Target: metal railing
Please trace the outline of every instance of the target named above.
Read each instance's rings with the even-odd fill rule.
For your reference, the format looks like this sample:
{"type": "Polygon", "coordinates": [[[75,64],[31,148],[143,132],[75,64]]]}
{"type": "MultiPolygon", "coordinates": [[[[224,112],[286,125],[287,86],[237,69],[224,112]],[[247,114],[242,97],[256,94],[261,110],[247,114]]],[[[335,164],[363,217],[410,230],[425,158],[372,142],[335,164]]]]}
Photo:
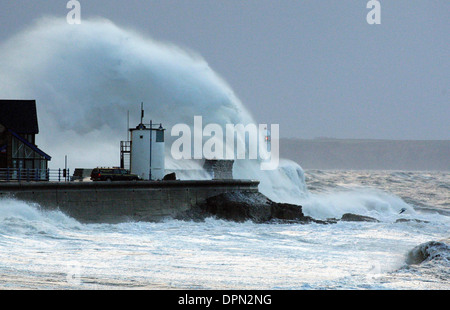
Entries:
{"type": "Polygon", "coordinates": [[[0,168],[0,182],[37,182],[41,181],[64,182],[69,182],[70,178],[69,169],[38,169],[16,168],[0,168]]]}

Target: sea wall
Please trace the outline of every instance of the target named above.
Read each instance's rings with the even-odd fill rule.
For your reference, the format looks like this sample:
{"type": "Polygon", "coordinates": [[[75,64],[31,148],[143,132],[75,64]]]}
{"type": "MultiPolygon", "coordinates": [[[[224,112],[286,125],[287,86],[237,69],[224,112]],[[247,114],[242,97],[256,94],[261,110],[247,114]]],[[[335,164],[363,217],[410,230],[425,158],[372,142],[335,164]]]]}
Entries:
{"type": "Polygon", "coordinates": [[[179,214],[188,210],[192,207],[203,203],[209,198],[223,193],[236,192],[257,192],[259,182],[250,180],[216,180],[178,181],[146,181],[124,182],[75,182],[61,183],[53,182],[31,183],[0,183],[0,198],[13,198],[37,204],[42,208],[52,210],[60,210],[66,214],[82,222],[89,223],[115,223],[132,220],[139,221],[156,221],[179,214]]]}

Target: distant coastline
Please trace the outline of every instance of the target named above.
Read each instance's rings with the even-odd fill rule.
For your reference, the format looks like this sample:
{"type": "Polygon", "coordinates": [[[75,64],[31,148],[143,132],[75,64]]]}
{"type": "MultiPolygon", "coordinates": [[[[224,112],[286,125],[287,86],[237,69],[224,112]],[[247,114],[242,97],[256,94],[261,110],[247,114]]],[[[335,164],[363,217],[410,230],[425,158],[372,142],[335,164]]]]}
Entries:
{"type": "Polygon", "coordinates": [[[298,163],[304,169],[322,169],[326,170],[337,169],[362,170],[398,170],[421,171],[450,171],[450,140],[381,140],[359,139],[341,139],[327,138],[305,139],[282,138],[280,141],[280,157],[292,160],[298,163]]]}

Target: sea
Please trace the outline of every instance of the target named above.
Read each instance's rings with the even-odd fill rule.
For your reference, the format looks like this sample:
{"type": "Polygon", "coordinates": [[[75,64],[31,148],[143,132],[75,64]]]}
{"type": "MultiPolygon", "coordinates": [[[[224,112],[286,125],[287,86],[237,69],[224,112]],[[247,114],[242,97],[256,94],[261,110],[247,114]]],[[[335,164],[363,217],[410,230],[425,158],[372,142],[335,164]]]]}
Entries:
{"type": "MultiPolygon", "coordinates": [[[[300,204],[304,214],[320,220],[337,219],[334,224],[275,222],[259,224],[250,221],[242,223],[209,218],[203,221],[167,219],[160,222],[128,222],[117,224],[85,224],[58,211],[47,211],[41,206],[14,199],[0,198],[0,289],[11,290],[346,290],[438,290],[450,288],[450,172],[301,170],[292,164],[286,164],[276,171],[262,173],[259,166],[238,168],[237,178],[260,175],[260,191],[276,201],[300,204]],[[377,219],[371,222],[350,222],[340,220],[347,212],[377,219]]],[[[0,93],[3,98],[36,98],[40,125],[39,146],[53,157],[52,166],[63,167],[68,154],[70,167],[106,166],[116,162],[118,139],[128,133],[127,116],[132,115],[131,126],[137,125],[136,115],[143,115],[139,108],[144,100],[145,117],[168,128],[183,124],[192,127],[195,116],[201,116],[205,124],[255,124],[254,118],[229,85],[197,52],[156,40],[103,18],[83,19],[82,25],[69,25],[65,17],[36,17],[38,20],[0,44],[0,71],[5,78],[0,83],[0,93]]],[[[166,169],[190,168],[166,155],[166,169]]],[[[168,152],[175,138],[166,134],[165,143],[168,152]]]]}
{"type": "Polygon", "coordinates": [[[242,223],[222,220],[211,217],[203,221],[166,219],[160,222],[129,222],[117,224],[83,224],[59,211],[46,211],[38,205],[12,199],[0,199],[0,289],[11,290],[260,290],[450,290],[450,172],[305,170],[304,175],[308,193],[302,199],[303,213],[318,219],[340,218],[345,212],[376,218],[377,222],[356,222],[338,221],[333,224],[272,222],[259,224],[250,221],[242,223]]]}

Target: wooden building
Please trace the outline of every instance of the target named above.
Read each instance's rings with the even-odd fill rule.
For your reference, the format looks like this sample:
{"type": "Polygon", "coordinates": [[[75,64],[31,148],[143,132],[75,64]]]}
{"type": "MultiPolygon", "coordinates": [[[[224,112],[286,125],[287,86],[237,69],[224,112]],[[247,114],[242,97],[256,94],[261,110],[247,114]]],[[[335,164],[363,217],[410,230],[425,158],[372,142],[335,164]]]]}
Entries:
{"type": "Polygon", "coordinates": [[[33,169],[46,170],[51,157],[36,146],[35,141],[35,137],[39,131],[35,100],[0,100],[0,169],[4,168],[21,169],[33,169]]]}

